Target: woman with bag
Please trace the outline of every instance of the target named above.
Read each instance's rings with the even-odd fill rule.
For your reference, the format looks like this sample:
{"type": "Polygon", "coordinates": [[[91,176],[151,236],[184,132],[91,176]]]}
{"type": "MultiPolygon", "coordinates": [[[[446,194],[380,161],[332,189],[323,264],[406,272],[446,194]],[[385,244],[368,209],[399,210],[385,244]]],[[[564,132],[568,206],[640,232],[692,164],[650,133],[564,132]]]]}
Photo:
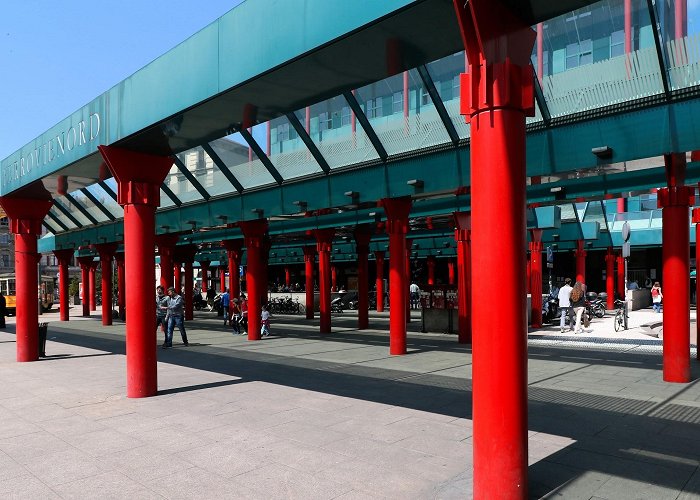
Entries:
{"type": "Polygon", "coordinates": [[[577,281],[572,289],[570,299],[570,303],[576,317],[575,332],[577,334],[583,333],[583,328],[581,322],[585,307],[585,295],[582,284],[581,282],[577,281]]]}

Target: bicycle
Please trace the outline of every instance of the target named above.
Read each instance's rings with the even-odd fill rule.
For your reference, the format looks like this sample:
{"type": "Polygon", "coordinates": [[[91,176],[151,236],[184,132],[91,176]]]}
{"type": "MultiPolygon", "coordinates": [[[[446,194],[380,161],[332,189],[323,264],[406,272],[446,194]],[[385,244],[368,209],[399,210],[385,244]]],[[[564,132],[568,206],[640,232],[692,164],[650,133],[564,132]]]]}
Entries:
{"type": "Polygon", "coordinates": [[[619,300],[615,300],[616,311],[614,319],[614,326],[615,332],[619,332],[622,329],[627,329],[626,307],[626,303],[624,301],[617,299],[619,300]]]}

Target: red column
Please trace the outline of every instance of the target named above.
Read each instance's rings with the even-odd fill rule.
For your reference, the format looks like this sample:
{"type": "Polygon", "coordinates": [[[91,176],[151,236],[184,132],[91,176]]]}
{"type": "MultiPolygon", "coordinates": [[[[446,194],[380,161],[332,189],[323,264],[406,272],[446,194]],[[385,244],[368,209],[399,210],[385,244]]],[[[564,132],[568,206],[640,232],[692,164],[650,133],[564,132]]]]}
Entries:
{"type": "MultiPolygon", "coordinates": [[[[193,270],[193,265],[195,256],[198,250],[197,246],[193,245],[187,245],[183,246],[177,247],[176,260],[180,263],[184,263],[184,284],[185,320],[192,320],[194,308],[193,301],[193,285],[194,281],[193,270]]],[[[181,284],[182,282],[176,279],[177,283],[181,284]]]]}
{"type": "Polygon", "coordinates": [[[543,23],[538,23],[537,26],[537,76],[540,83],[542,83],[543,75],[543,66],[544,68],[543,59],[543,23]]]}
{"type": "Polygon", "coordinates": [[[41,223],[51,207],[51,196],[40,182],[21,189],[12,196],[0,197],[0,203],[10,219],[10,230],[15,236],[15,263],[16,285],[16,361],[21,362],[34,361],[38,359],[38,285],[37,264],[39,257],[37,250],[37,235],[41,234],[41,223]]]}
{"type": "Polygon", "coordinates": [[[112,261],[117,248],[117,243],[110,243],[97,245],[97,250],[100,257],[101,273],[102,303],[102,325],[107,326],[112,325],[113,320],[112,315],[112,261]]]}
{"type": "Polygon", "coordinates": [[[526,290],[529,295],[531,292],[531,257],[529,253],[529,251],[527,255],[526,268],[526,290]]]}
{"type": "Polygon", "coordinates": [[[426,261],[428,277],[427,278],[428,285],[435,285],[435,274],[436,258],[432,256],[428,256],[426,261]]]}
{"type": "Polygon", "coordinates": [[[469,62],[468,72],[461,76],[461,110],[471,124],[471,171],[472,259],[479,264],[472,269],[472,281],[479,284],[479,294],[488,297],[495,297],[508,306],[495,315],[485,307],[475,307],[472,311],[473,345],[473,497],[477,499],[490,498],[527,498],[527,477],[528,458],[527,443],[527,344],[525,280],[526,226],[525,117],[534,115],[533,70],[529,62],[536,35],[528,25],[519,19],[499,0],[454,1],[469,62]],[[496,224],[492,223],[495,212],[510,214],[496,224]]]}
{"type": "MultiPolygon", "coordinates": [[[[696,259],[696,268],[697,270],[697,263],[700,256],[700,251],[698,250],[700,247],[700,208],[694,208],[692,212],[692,222],[695,223],[696,259]]],[[[698,276],[696,271],[696,311],[697,309],[697,304],[700,303],[700,277],[698,276]]],[[[700,321],[696,321],[696,338],[700,340],[700,321]]],[[[697,349],[696,357],[700,361],[700,349],[697,349]]]]}
{"type": "Polygon", "coordinates": [[[59,264],[59,289],[60,311],[60,321],[69,321],[69,264],[74,254],[74,250],[70,249],[63,249],[61,250],[54,250],[53,252],[57,259],[59,264]]]}
{"type": "Polygon", "coordinates": [[[331,266],[331,290],[332,292],[336,292],[338,291],[337,282],[337,270],[336,266],[331,266]]]}
{"type": "MultiPolygon", "coordinates": [[[[240,277],[239,268],[241,261],[244,241],[239,239],[237,240],[227,240],[222,243],[227,252],[229,277],[229,291],[231,299],[240,297],[240,277]]],[[[230,304],[233,304],[232,299],[230,304]]]]}
{"type": "Polygon", "coordinates": [[[625,290],[625,263],[624,259],[621,254],[617,254],[617,290],[618,296],[621,300],[625,300],[626,295],[625,290]]]}
{"type": "Polygon", "coordinates": [[[89,301],[90,293],[90,268],[94,259],[94,256],[84,256],[77,259],[81,269],[82,295],[81,299],[82,309],[82,317],[90,317],[90,305],[89,301]]]}
{"type": "Polygon", "coordinates": [[[385,251],[375,251],[376,267],[376,304],[376,312],[384,312],[384,269],[385,251]]]}
{"type": "Polygon", "coordinates": [[[464,344],[472,344],[471,302],[471,218],[469,213],[461,212],[454,212],[455,228],[455,239],[457,243],[458,275],[458,290],[457,294],[458,304],[458,342],[464,344]]]}
{"type": "Polygon", "coordinates": [[[263,253],[266,248],[264,239],[268,226],[267,220],[262,219],[238,222],[244,236],[244,242],[247,254],[247,270],[248,328],[248,340],[261,340],[261,309],[264,298],[267,294],[264,269],[264,258],[263,253]]]}
{"type": "Polygon", "coordinates": [[[219,268],[219,272],[220,290],[223,294],[223,292],[226,288],[226,267],[222,266],[220,267],[219,268]]]}
{"type": "Polygon", "coordinates": [[[285,266],[284,270],[285,274],[285,285],[289,288],[291,285],[291,277],[290,270],[289,266],[285,266]]]}
{"type": "Polygon", "coordinates": [[[200,261],[201,273],[201,292],[203,296],[205,296],[208,288],[208,281],[209,261],[200,261]]]}
{"type": "Polygon", "coordinates": [[[689,312],[690,308],[689,271],[689,238],[688,207],[693,205],[694,198],[693,189],[683,185],[685,181],[686,160],[685,154],[664,154],[668,188],[658,190],[658,206],[662,208],[662,269],[664,301],[663,314],[664,333],[663,350],[663,380],[669,382],[690,382],[690,347],[689,312]]]}
{"type": "Polygon", "coordinates": [[[542,229],[531,229],[532,240],[529,245],[530,253],[530,283],[531,305],[531,324],[533,328],[538,328],[542,326],[542,258],[543,244],[541,241],[542,229]]]}
{"type": "Polygon", "coordinates": [[[157,391],[156,333],[154,328],[155,300],[145,300],[153,297],[155,277],[154,267],[155,223],[155,212],[160,200],[160,187],[172,165],[172,158],[138,153],[111,146],[98,146],[100,151],[118,185],[118,203],[124,207],[124,239],[126,276],[129,292],[126,296],[126,308],[129,313],[126,329],[127,396],[135,398],[155,395],[157,391]]]}
{"type": "Polygon", "coordinates": [[[369,292],[368,275],[368,260],[369,246],[371,235],[365,228],[358,228],[354,233],[356,244],[356,248],[358,264],[358,330],[368,329],[368,296],[369,292]]]}
{"type": "Polygon", "coordinates": [[[319,281],[320,303],[320,333],[331,333],[331,272],[330,255],[332,248],[332,241],[335,233],[335,229],[318,229],[313,232],[317,242],[317,251],[319,255],[319,281]]]}
{"type": "Polygon", "coordinates": [[[154,241],[157,246],[160,259],[160,271],[161,269],[160,284],[165,288],[166,292],[169,287],[174,286],[174,278],[173,255],[178,238],[177,235],[166,234],[156,235],[154,241]]]}
{"type": "Polygon", "coordinates": [[[93,261],[89,268],[89,291],[90,311],[96,311],[97,304],[96,301],[96,271],[98,263],[93,261]]]}
{"type": "Polygon", "coordinates": [[[455,280],[454,261],[451,259],[449,259],[447,264],[448,266],[448,282],[451,286],[455,284],[455,280]]]}
{"type": "Polygon", "coordinates": [[[584,284],[586,283],[585,279],[586,265],[586,260],[587,252],[585,249],[585,240],[576,240],[577,248],[574,252],[576,261],[576,280],[584,284]]]}
{"type": "Polygon", "coordinates": [[[614,266],[616,257],[615,256],[612,247],[608,247],[606,257],[605,255],[606,267],[606,291],[607,297],[606,304],[606,308],[610,310],[614,308],[614,266]]]}
{"type": "Polygon", "coordinates": [[[182,294],[182,261],[179,255],[174,258],[173,265],[174,284],[173,285],[176,290],[178,294],[182,294]]]}
{"type": "Polygon", "coordinates": [[[399,198],[383,198],[380,203],[387,215],[387,221],[386,226],[389,237],[390,266],[389,277],[390,307],[390,355],[402,355],[406,353],[406,307],[408,284],[405,259],[406,251],[406,235],[408,231],[408,217],[411,206],[411,200],[409,196],[399,198]]]}
{"type": "Polygon", "coordinates": [[[306,319],[314,319],[314,286],[313,273],[316,251],[316,246],[303,246],[305,266],[305,285],[306,301],[305,305],[306,313],[306,319]]]}
{"type": "Polygon", "coordinates": [[[118,296],[117,303],[118,301],[118,311],[120,320],[125,321],[126,319],[126,312],[125,307],[126,303],[125,292],[125,270],[124,253],[115,253],[115,259],[117,263],[118,296]]]}

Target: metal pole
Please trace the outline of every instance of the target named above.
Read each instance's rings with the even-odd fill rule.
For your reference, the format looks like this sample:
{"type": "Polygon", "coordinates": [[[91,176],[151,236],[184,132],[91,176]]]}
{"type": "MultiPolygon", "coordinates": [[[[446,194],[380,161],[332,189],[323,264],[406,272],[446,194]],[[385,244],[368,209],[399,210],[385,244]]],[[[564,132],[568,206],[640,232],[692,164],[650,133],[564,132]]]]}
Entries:
{"type": "Polygon", "coordinates": [[[625,289],[624,312],[624,329],[627,330],[628,328],[628,320],[629,316],[628,312],[629,312],[627,296],[628,292],[627,288],[628,280],[628,258],[624,258],[624,283],[625,289]]]}

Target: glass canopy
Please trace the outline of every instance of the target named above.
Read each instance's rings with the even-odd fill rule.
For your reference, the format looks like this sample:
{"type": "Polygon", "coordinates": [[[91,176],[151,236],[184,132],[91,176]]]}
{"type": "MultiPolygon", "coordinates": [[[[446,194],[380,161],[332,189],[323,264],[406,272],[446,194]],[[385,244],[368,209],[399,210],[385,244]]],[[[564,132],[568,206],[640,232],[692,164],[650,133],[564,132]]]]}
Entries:
{"type": "MultiPolygon", "coordinates": [[[[437,147],[456,147],[469,140],[469,126],[459,112],[459,77],[466,69],[466,54],[462,51],[295,110],[280,110],[278,117],[174,155],[171,169],[162,185],[160,211],[191,203],[206,203],[210,198],[236,196],[246,190],[278,186],[288,180],[333,173],[340,170],[393,159],[402,155],[433,150],[437,147]]],[[[532,52],[533,77],[536,81],[536,115],[527,119],[528,127],[549,127],[551,120],[574,120],[582,114],[614,112],[620,104],[646,102],[650,99],[673,99],[675,94],[693,88],[700,89],[700,22],[700,3],[689,2],[686,17],[677,21],[675,1],[630,0],[627,11],[625,0],[603,0],[570,12],[532,27],[539,35],[532,52]]],[[[110,179],[59,197],[45,220],[47,227],[60,233],[123,218],[123,210],[115,201],[116,182],[110,179]]],[[[605,228],[605,213],[589,205],[561,204],[562,220],[597,220],[605,228]]]]}

